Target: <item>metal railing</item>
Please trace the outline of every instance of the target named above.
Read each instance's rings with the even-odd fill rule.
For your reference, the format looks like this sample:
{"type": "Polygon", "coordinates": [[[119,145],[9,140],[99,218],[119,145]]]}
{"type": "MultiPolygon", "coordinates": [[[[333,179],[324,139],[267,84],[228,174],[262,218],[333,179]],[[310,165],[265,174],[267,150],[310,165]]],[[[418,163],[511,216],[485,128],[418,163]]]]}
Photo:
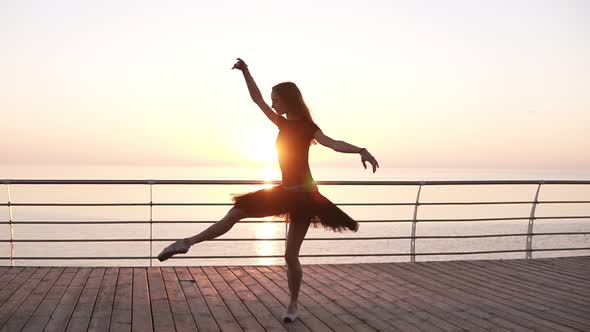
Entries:
{"type": "MultiPolygon", "coordinates": [[[[23,260],[88,260],[105,259],[120,260],[149,259],[150,267],[155,258],[152,243],[177,240],[172,238],[153,238],[153,224],[174,224],[193,223],[211,224],[217,221],[198,220],[154,220],[153,211],[156,206],[231,206],[231,203],[186,203],[174,202],[170,203],[154,202],[153,197],[154,186],[179,185],[259,185],[280,184],[276,181],[236,180],[0,180],[0,184],[6,185],[7,203],[0,202],[0,207],[5,206],[8,210],[8,220],[0,223],[9,227],[9,238],[1,241],[10,245],[10,255],[0,257],[3,260],[9,260],[12,267],[16,259],[23,260]],[[33,203],[15,202],[11,200],[11,187],[20,185],[116,185],[149,186],[149,202],[141,203],[33,203]],[[13,215],[12,207],[39,207],[37,206],[87,207],[140,206],[149,207],[149,220],[64,221],[39,220],[33,221],[15,221],[13,215]],[[34,224],[51,225],[66,224],[70,225],[149,224],[149,238],[103,238],[81,239],[17,239],[14,235],[14,228],[18,225],[36,225],[34,224]],[[38,257],[28,256],[16,256],[15,251],[15,243],[72,243],[74,242],[149,242],[149,254],[145,256],[45,256],[38,257]]],[[[533,258],[533,252],[548,251],[569,251],[590,250],[590,246],[557,248],[533,248],[533,236],[590,235],[590,232],[534,232],[534,220],[553,219],[590,219],[590,215],[564,215],[539,217],[535,215],[537,207],[542,204],[590,204],[590,200],[561,200],[542,201],[538,199],[543,185],[590,185],[590,181],[528,180],[512,180],[502,181],[491,180],[487,181],[317,181],[317,185],[337,186],[417,186],[416,202],[358,203],[336,203],[340,206],[413,206],[413,219],[379,219],[359,220],[360,223],[411,223],[411,236],[339,237],[322,237],[306,238],[306,241],[314,241],[401,240],[410,240],[410,252],[368,253],[304,254],[299,257],[350,257],[387,256],[409,256],[412,263],[417,256],[493,254],[524,252],[527,259],[533,258]],[[530,201],[476,201],[454,202],[422,202],[420,197],[423,187],[432,186],[467,186],[503,185],[530,185],[537,186],[534,198],[530,201]],[[455,222],[499,221],[528,220],[527,233],[460,235],[417,235],[417,223],[455,222]],[[522,205],[531,204],[530,216],[499,217],[493,218],[452,218],[430,219],[418,218],[420,206],[482,205],[522,205]],[[509,249],[443,252],[416,252],[416,240],[428,239],[502,238],[503,237],[525,237],[525,245],[523,249],[509,249]]],[[[283,255],[181,255],[173,258],[178,259],[265,258],[281,258],[283,255]]],[[[287,225],[285,225],[285,236],[276,238],[219,238],[211,241],[286,241],[287,225]]],[[[239,223],[267,223],[278,221],[260,220],[244,220],[239,223]]]]}

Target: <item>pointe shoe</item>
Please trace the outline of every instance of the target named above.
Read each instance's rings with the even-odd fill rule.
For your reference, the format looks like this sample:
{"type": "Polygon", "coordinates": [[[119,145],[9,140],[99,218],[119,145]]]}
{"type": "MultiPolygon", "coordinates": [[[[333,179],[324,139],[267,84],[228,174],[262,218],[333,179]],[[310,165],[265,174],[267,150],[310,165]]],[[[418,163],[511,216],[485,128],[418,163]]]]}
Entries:
{"type": "Polygon", "coordinates": [[[283,322],[288,323],[293,322],[297,319],[297,315],[296,313],[292,313],[286,312],[283,315],[283,322]]]}
{"type": "Polygon", "coordinates": [[[159,261],[164,261],[177,254],[183,254],[189,251],[190,245],[185,241],[187,240],[183,239],[175,242],[170,245],[164,249],[162,251],[158,256],[159,261]]]}

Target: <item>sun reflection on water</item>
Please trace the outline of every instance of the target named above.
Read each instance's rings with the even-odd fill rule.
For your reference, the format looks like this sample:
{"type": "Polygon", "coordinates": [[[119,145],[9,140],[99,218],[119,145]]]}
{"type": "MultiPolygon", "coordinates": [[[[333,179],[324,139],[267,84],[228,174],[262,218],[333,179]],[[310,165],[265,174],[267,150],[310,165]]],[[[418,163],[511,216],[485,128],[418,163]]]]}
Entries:
{"type": "MultiPolygon", "coordinates": [[[[280,238],[284,237],[285,234],[283,230],[284,224],[278,222],[274,223],[264,223],[256,225],[255,236],[257,239],[280,238]]],[[[284,244],[284,241],[257,241],[255,244],[255,248],[256,254],[260,256],[273,255],[281,255],[284,244]]],[[[275,264],[281,259],[273,258],[259,258],[256,263],[259,264],[275,264]]]]}

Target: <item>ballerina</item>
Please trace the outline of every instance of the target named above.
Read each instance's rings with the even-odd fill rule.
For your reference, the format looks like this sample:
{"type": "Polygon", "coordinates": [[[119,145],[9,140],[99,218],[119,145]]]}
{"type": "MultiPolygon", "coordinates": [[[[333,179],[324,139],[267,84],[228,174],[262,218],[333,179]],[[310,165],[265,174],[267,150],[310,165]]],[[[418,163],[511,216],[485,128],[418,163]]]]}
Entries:
{"type": "Polygon", "coordinates": [[[293,322],[297,317],[297,301],[302,278],[302,272],[299,256],[301,246],[310,225],[337,231],[349,230],[356,232],[358,228],[358,223],[320,193],[312,177],[308,161],[309,148],[314,140],[322,145],[342,153],[355,153],[360,155],[362,165],[367,169],[367,161],[371,166],[374,174],[379,166],[378,162],[367,149],[358,147],[340,140],[335,140],[326,135],[314,122],[297,86],[291,82],[283,82],[273,87],[271,92],[272,106],[265,102],[245,62],[238,58],[232,69],[240,70],[243,74],[250,96],[271,122],[278,126],[279,132],[276,142],[279,164],[282,175],[282,183],[276,186],[233,197],[234,205],[223,218],[200,233],[190,237],[178,240],[167,247],[157,256],[160,261],[166,260],[174,255],[186,253],[192,245],[218,237],[229,231],[237,221],[247,218],[257,218],[269,216],[283,216],[289,225],[285,253],[285,257],[290,295],[290,303],[283,317],[284,322],[293,322]]]}

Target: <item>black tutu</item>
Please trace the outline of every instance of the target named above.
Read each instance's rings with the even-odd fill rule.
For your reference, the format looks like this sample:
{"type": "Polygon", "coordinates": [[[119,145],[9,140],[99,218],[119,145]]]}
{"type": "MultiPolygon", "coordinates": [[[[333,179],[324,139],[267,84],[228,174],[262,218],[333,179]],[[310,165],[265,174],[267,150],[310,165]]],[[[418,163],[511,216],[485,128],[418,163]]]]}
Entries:
{"type": "Polygon", "coordinates": [[[314,227],[323,227],[330,230],[339,232],[345,230],[358,231],[358,223],[338,207],[316,190],[312,191],[301,191],[287,190],[281,185],[240,195],[233,195],[234,206],[244,210],[253,217],[260,218],[258,217],[276,216],[285,218],[286,222],[296,222],[302,220],[309,220],[314,227]]]}

